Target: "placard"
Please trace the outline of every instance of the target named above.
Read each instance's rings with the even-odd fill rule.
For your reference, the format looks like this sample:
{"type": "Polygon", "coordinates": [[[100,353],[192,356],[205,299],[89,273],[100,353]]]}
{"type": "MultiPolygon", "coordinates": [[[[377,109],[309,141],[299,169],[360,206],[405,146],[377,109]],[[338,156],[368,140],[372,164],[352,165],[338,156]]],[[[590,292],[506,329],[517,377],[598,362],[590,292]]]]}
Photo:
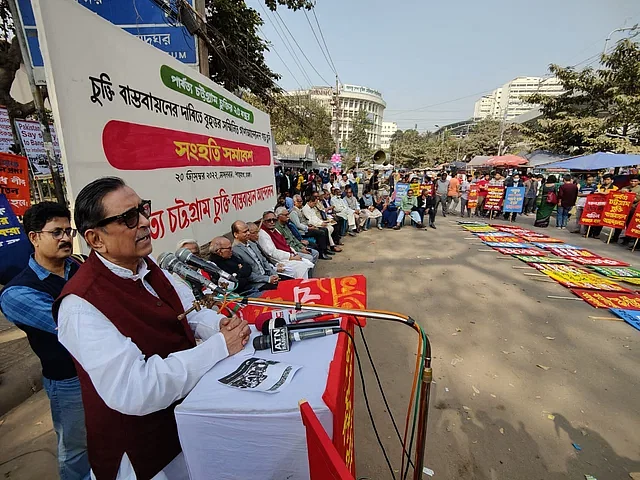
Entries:
{"type": "Polygon", "coordinates": [[[586,198],[586,202],[581,216],[578,222],[582,225],[589,226],[598,226],[602,225],[601,221],[603,212],[607,202],[606,195],[602,194],[589,194],[586,198]]]}
{"type": "Polygon", "coordinates": [[[610,309],[610,311],[622,319],[627,323],[638,330],[640,330],[640,313],[636,311],[631,310],[617,309],[610,309]]]}
{"type": "Polygon", "coordinates": [[[486,245],[493,248],[531,248],[531,245],[526,243],[522,243],[500,242],[485,242],[486,245]]]}
{"type": "Polygon", "coordinates": [[[624,229],[626,225],[626,220],[630,212],[633,201],[635,200],[636,194],[631,192],[622,193],[622,192],[613,191],[608,193],[606,196],[606,204],[602,214],[601,225],[617,229],[624,229]]]}
{"type": "Polygon", "coordinates": [[[636,209],[630,220],[629,224],[625,231],[625,236],[630,237],[636,238],[640,238],[640,208],[636,208],[636,209]]]}
{"type": "Polygon", "coordinates": [[[14,143],[13,135],[10,122],[7,108],[3,107],[0,107],[0,152],[10,152],[10,148],[14,143]]]}
{"type": "Polygon", "coordinates": [[[543,256],[547,253],[533,249],[527,248],[495,248],[499,253],[506,255],[520,255],[539,256],[543,256]]]}
{"type": "Polygon", "coordinates": [[[489,233],[498,231],[494,228],[489,226],[485,226],[477,225],[479,226],[469,225],[463,225],[463,228],[470,232],[477,233],[489,233]]]}
{"type": "Polygon", "coordinates": [[[502,206],[505,187],[501,186],[489,186],[488,189],[484,205],[484,209],[494,211],[500,211],[502,206]]]}
{"type": "Polygon", "coordinates": [[[580,247],[568,244],[564,244],[564,243],[561,244],[553,242],[553,243],[536,242],[532,242],[535,246],[540,248],[547,249],[557,248],[572,249],[578,249],[582,247],[580,247]]]}
{"type": "Polygon", "coordinates": [[[571,275],[593,275],[593,273],[586,269],[572,264],[567,263],[561,264],[546,264],[536,261],[529,263],[529,265],[546,274],[553,273],[557,273],[571,275]]]}
{"type": "Polygon", "coordinates": [[[44,55],[48,90],[61,143],[69,202],[73,204],[76,196],[85,185],[102,176],[121,176],[141,197],[152,200],[151,234],[155,251],[174,250],[178,239],[188,237],[203,243],[216,236],[227,234],[235,219],[254,220],[273,207],[276,194],[273,171],[272,140],[269,116],[186,65],[110,23],[77,3],[63,0],[34,1],[39,42],[44,55]]]}
{"type": "Polygon", "coordinates": [[[566,273],[551,272],[544,271],[544,273],[557,282],[568,288],[576,288],[594,290],[625,292],[629,293],[629,290],[607,279],[603,279],[597,275],[593,274],[581,275],[574,275],[566,273]]]}
{"type": "Polygon", "coordinates": [[[500,232],[484,233],[482,232],[478,233],[474,232],[473,234],[477,236],[479,238],[484,236],[485,237],[489,236],[493,237],[508,238],[520,238],[509,232],[500,232]]]}
{"type": "Polygon", "coordinates": [[[27,161],[27,157],[4,153],[0,153],[0,194],[4,194],[9,202],[13,211],[17,215],[22,216],[30,205],[30,186],[27,161]]]}
{"type": "Polygon", "coordinates": [[[30,242],[24,233],[20,223],[13,212],[7,199],[4,195],[0,194],[0,284],[6,285],[13,277],[19,273],[27,266],[32,247],[30,242]]]}
{"type": "Polygon", "coordinates": [[[477,208],[479,187],[477,184],[471,184],[469,188],[469,192],[467,206],[469,209],[474,210],[477,208]]]}
{"type": "Polygon", "coordinates": [[[611,292],[599,292],[580,289],[571,289],[572,293],[578,296],[591,305],[596,308],[619,308],[631,310],[640,310],[640,295],[633,293],[611,292]]]}
{"type": "Polygon", "coordinates": [[[585,249],[575,248],[563,248],[559,247],[557,248],[549,248],[549,251],[555,255],[567,258],[573,258],[577,257],[588,258],[602,258],[596,254],[585,249]]]}
{"type": "MultiPolygon", "coordinates": [[[[25,153],[31,164],[35,176],[37,177],[51,174],[47,157],[41,126],[40,122],[21,120],[15,120],[16,130],[23,147],[25,153]]],[[[63,169],[61,162],[61,151],[55,127],[50,125],[50,131],[53,145],[54,163],[54,169],[56,166],[61,173],[63,169]]]]}
{"type": "Polygon", "coordinates": [[[591,266],[590,268],[600,274],[609,277],[615,277],[620,280],[622,277],[629,278],[640,278],[640,270],[635,268],[629,267],[613,267],[591,266]]]}
{"type": "Polygon", "coordinates": [[[528,239],[533,242],[550,243],[560,244],[564,243],[564,240],[559,239],[551,237],[549,237],[541,235],[529,236],[531,235],[525,235],[520,237],[528,239]]]}
{"type": "Polygon", "coordinates": [[[524,201],[525,187],[507,187],[505,195],[503,211],[505,213],[521,213],[523,209],[524,201]]]}
{"type": "Polygon", "coordinates": [[[561,264],[570,263],[571,261],[567,259],[558,257],[546,256],[535,256],[530,254],[524,255],[514,255],[514,257],[526,263],[536,263],[557,264],[561,264]]]}
{"type": "Polygon", "coordinates": [[[604,266],[629,266],[628,263],[613,259],[601,257],[589,258],[577,257],[572,259],[575,262],[583,265],[604,266]]]}
{"type": "Polygon", "coordinates": [[[407,196],[407,192],[409,191],[410,187],[409,183],[399,182],[395,184],[394,191],[394,198],[397,204],[399,205],[401,200],[405,197],[407,196]]]}
{"type": "Polygon", "coordinates": [[[519,237],[511,236],[503,236],[483,235],[479,235],[478,238],[484,242],[491,242],[514,243],[522,243],[519,237]]]}

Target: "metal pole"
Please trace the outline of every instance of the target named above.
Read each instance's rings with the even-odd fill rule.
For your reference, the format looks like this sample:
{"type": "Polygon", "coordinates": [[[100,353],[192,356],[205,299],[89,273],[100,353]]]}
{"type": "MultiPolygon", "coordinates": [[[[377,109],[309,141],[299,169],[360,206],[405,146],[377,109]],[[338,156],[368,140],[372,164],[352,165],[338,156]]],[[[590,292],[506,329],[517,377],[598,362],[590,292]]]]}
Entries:
{"type": "Polygon", "coordinates": [[[66,204],[65,196],[54,155],[52,139],[48,121],[45,114],[44,103],[39,87],[35,83],[29,52],[27,46],[23,28],[16,3],[16,0],[8,0],[8,4],[12,17],[15,29],[15,33],[20,47],[23,61],[29,82],[31,91],[34,101],[37,116],[40,123],[48,165],[51,173],[56,197],[58,202],[62,204],[66,204]]]}
{"type": "Polygon", "coordinates": [[[413,480],[419,480],[423,477],[424,457],[426,446],[426,439],[428,419],[428,409],[430,392],[430,388],[432,380],[432,370],[429,364],[423,370],[423,378],[420,387],[420,403],[417,427],[418,427],[414,464],[415,466],[413,480]]]}
{"type": "Polygon", "coordinates": [[[340,144],[339,127],[340,123],[339,114],[339,80],[336,74],[336,86],[334,98],[335,106],[334,104],[335,120],[335,153],[338,154],[340,153],[340,144]]]}
{"type": "Polygon", "coordinates": [[[609,34],[605,40],[602,55],[606,54],[607,45],[609,40],[610,40],[612,35],[617,32],[626,31],[633,31],[639,28],[639,24],[633,25],[635,26],[615,29],[609,33],[609,34]]]}

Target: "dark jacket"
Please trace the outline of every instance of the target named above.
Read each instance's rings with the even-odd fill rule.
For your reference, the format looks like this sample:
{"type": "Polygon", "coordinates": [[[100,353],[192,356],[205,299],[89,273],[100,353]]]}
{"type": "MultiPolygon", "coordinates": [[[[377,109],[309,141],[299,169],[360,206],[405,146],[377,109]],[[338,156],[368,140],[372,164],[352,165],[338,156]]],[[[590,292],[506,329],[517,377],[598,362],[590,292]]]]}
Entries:
{"type": "Polygon", "coordinates": [[[524,187],[524,183],[521,178],[519,179],[517,183],[514,184],[514,181],[512,177],[510,177],[505,180],[505,187],[524,187]]]}
{"type": "Polygon", "coordinates": [[[216,254],[212,253],[210,255],[210,260],[220,267],[221,269],[230,274],[235,274],[238,283],[237,292],[244,292],[250,288],[250,277],[252,272],[249,264],[243,262],[239,257],[234,254],[228,260],[216,254]]]}

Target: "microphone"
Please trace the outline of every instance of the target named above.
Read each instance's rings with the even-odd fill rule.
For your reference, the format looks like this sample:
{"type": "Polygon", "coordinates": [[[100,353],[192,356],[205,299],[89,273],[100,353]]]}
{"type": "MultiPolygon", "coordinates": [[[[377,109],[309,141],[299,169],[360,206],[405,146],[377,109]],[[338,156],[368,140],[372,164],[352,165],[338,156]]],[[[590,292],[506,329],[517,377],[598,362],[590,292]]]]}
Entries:
{"type": "Polygon", "coordinates": [[[264,312],[256,316],[254,323],[257,330],[262,330],[264,324],[275,318],[283,318],[292,322],[299,322],[319,317],[328,314],[323,312],[302,312],[298,313],[294,311],[284,310],[279,311],[274,311],[264,312]]]}
{"type": "Polygon", "coordinates": [[[197,272],[191,269],[183,263],[179,261],[173,253],[165,252],[160,254],[157,260],[161,268],[178,275],[189,282],[210,289],[217,294],[224,295],[225,293],[220,287],[210,280],[206,278],[197,272]]]}
{"type": "Polygon", "coordinates": [[[234,285],[238,284],[234,276],[224,271],[213,262],[202,259],[185,248],[181,248],[175,252],[175,256],[182,262],[186,264],[200,269],[207,272],[214,277],[213,280],[217,282],[220,276],[221,277],[234,285]]]}
{"type": "Polygon", "coordinates": [[[263,335],[268,335],[271,329],[287,326],[289,331],[298,330],[334,327],[339,327],[341,322],[337,319],[317,322],[310,322],[298,324],[287,324],[283,318],[279,317],[263,323],[261,330],[263,335]]]}
{"type": "Polygon", "coordinates": [[[338,327],[318,329],[300,332],[296,331],[289,332],[287,326],[275,328],[271,330],[270,335],[262,335],[254,338],[253,343],[254,350],[265,350],[271,348],[271,353],[281,353],[289,351],[291,342],[296,341],[300,341],[314,338],[318,338],[337,333],[342,330],[338,327]]]}

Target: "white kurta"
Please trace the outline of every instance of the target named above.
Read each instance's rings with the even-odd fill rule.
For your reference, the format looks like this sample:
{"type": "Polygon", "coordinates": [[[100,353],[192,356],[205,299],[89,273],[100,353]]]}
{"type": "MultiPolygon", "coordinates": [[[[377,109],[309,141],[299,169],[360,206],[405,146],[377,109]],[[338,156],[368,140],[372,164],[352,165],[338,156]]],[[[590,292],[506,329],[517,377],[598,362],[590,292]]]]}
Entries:
{"type": "Polygon", "coordinates": [[[317,214],[315,209],[306,204],[302,209],[302,213],[307,220],[309,224],[313,226],[318,228],[323,227],[327,229],[328,234],[329,246],[335,246],[335,244],[332,235],[334,230],[333,226],[329,224],[325,225],[321,217],[317,214]]]}
{"type": "Polygon", "coordinates": [[[258,242],[267,256],[271,258],[275,262],[284,264],[285,268],[284,275],[289,275],[295,278],[302,278],[307,279],[309,269],[313,268],[313,263],[303,258],[302,260],[290,260],[290,253],[277,249],[270,236],[261,229],[258,235],[258,242]]]}
{"type": "Polygon", "coordinates": [[[331,200],[331,204],[334,208],[334,212],[340,217],[346,220],[350,228],[354,229],[356,225],[355,218],[355,212],[350,208],[347,205],[341,197],[333,196],[331,200]]]}
{"type": "MultiPolygon", "coordinates": [[[[154,354],[145,360],[144,355],[131,339],[121,334],[114,324],[89,302],[75,295],[69,295],[62,300],[58,317],[58,337],[60,342],[80,364],[89,376],[97,392],[109,408],[128,415],[146,415],[166,408],[187,395],[195,386],[202,376],[218,362],[228,356],[226,342],[219,330],[219,323],[224,316],[212,310],[204,309],[188,314],[187,319],[196,337],[205,341],[193,348],[170,354],[166,359],[154,354]]],[[[149,271],[146,263],[142,259],[137,274],[110,262],[98,255],[98,257],[110,271],[122,278],[140,281],[150,294],[159,297],[145,278],[149,271]]],[[[151,480],[189,479],[182,452],[151,480]]],[[[194,296],[188,286],[175,280],[169,272],[162,271],[174,287],[185,310],[192,306],[194,296]]],[[[117,480],[136,480],[136,476],[129,458],[125,453],[120,464],[117,480]]]]}

